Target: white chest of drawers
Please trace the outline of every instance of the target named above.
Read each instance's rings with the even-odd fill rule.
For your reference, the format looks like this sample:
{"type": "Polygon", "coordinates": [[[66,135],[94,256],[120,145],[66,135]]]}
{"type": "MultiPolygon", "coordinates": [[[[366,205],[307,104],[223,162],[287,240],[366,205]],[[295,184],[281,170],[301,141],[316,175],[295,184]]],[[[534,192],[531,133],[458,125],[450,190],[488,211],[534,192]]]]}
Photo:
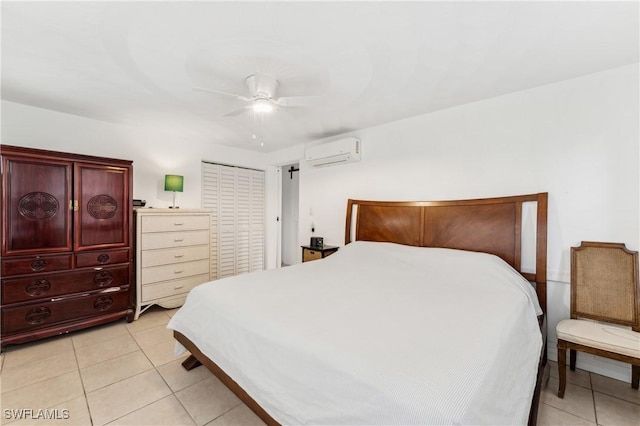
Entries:
{"type": "Polygon", "coordinates": [[[136,217],[136,305],[135,320],[143,312],[154,304],[167,308],[175,308],[183,304],[189,291],[196,286],[210,280],[210,242],[211,238],[210,223],[210,211],[202,209],[136,209],[135,213],[136,217]]]}

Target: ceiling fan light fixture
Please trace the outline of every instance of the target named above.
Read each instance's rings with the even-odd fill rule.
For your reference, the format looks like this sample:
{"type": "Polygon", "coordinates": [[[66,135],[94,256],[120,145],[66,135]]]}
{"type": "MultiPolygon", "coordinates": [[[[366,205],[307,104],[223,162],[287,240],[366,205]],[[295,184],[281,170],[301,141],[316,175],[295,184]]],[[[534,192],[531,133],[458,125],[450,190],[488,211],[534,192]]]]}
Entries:
{"type": "Polygon", "coordinates": [[[261,113],[268,113],[272,111],[273,111],[273,106],[269,100],[265,99],[256,99],[253,104],[253,108],[254,112],[261,113]]]}

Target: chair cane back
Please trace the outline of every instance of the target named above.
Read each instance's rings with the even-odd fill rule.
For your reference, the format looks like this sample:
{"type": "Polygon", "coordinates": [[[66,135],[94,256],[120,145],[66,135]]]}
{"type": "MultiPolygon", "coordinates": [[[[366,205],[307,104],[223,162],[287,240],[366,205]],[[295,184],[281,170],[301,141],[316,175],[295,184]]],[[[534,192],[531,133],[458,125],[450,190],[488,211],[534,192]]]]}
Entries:
{"type": "Polygon", "coordinates": [[[558,365],[560,382],[558,396],[563,399],[566,385],[566,349],[570,350],[570,369],[575,370],[578,351],[621,361],[632,365],[631,386],[637,390],[640,379],[640,293],[638,279],[638,252],[628,250],[623,243],[582,242],[580,246],[571,248],[571,319],[560,321],[556,329],[558,337],[558,365]]]}

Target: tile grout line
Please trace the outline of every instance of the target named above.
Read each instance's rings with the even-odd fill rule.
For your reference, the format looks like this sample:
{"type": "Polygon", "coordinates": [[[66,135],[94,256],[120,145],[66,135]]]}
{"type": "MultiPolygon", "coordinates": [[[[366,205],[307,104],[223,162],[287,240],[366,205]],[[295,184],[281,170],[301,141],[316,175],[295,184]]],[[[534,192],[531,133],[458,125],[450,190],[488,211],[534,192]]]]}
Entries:
{"type": "MultiPolygon", "coordinates": [[[[42,379],[32,383],[29,383],[21,385],[13,389],[11,389],[7,391],[1,391],[0,395],[6,393],[12,392],[34,385],[43,381],[56,378],[72,372],[75,370],[73,369],[69,370],[60,372],[59,373],[45,379],[42,379]]],[[[11,368],[23,368],[22,364],[17,366],[11,368]]],[[[75,358],[75,350],[74,352],[74,360],[75,358]]],[[[77,366],[77,358],[76,360],[76,368],[77,366]]],[[[43,359],[47,359],[49,358],[45,358],[43,359]]],[[[54,355],[57,356],[59,355],[54,355]]]]}
{"type": "MultiPolygon", "coordinates": [[[[189,411],[184,405],[176,393],[166,380],[160,371],[159,371],[157,366],[151,361],[144,350],[141,351],[147,358],[162,380],[167,386],[171,392],[171,394],[178,402],[184,411],[190,418],[194,425],[198,424],[189,411]]],[[[164,312],[163,312],[169,319],[165,325],[164,323],[165,329],[171,318],[171,317],[164,312]]],[[[161,364],[164,365],[166,364],[161,364]]]]}
{"type": "Polygon", "coordinates": [[[227,414],[233,410],[234,410],[242,405],[243,403],[241,400],[240,403],[237,405],[224,412],[217,416],[212,419],[203,426],[205,426],[227,414]]]}
{"type": "Polygon", "coordinates": [[[69,336],[73,350],[76,361],[77,371],[80,378],[81,385],[83,390],[84,402],[86,406],[89,417],[90,424],[92,425],[94,424],[92,415],[90,407],[89,407],[87,391],[85,385],[83,377],[81,373],[78,359],[76,351],[76,345],[74,341],[72,336],[69,336]]]}
{"type": "MultiPolygon", "coordinates": [[[[152,367],[160,377],[170,391],[172,396],[175,398],[182,407],[192,421],[194,425],[198,424],[191,414],[184,405],[181,400],[177,397],[176,393],[172,388],[158,369],[161,366],[156,366],[153,362],[148,356],[144,350],[137,341],[130,330],[126,327],[129,333],[139,347],[141,351],[147,360],[151,363],[152,367]]],[[[119,419],[123,417],[148,406],[169,396],[168,395],[161,398],[135,410],[120,417],[119,419]]],[[[162,312],[169,318],[169,322],[171,318],[166,312],[162,312]]],[[[164,324],[165,329],[168,322],[167,320],[167,324],[164,324]]],[[[201,380],[195,383],[199,383],[201,380]]],[[[164,365],[169,363],[165,363],[164,365]]]]}
{"type": "Polygon", "coordinates": [[[589,379],[589,383],[591,392],[593,408],[594,414],[595,424],[598,425],[598,415],[596,405],[595,397],[595,393],[593,388],[593,384],[591,372],[588,373],[589,379]]]}
{"type": "MultiPolygon", "coordinates": [[[[197,421],[193,417],[187,408],[176,394],[176,393],[166,381],[164,377],[158,370],[158,373],[165,382],[171,391],[173,396],[178,402],[190,418],[192,421],[194,425],[198,425],[197,421]]],[[[165,326],[166,327],[171,320],[172,318],[167,312],[163,312],[169,319],[169,320],[165,326]]],[[[202,379],[194,383],[198,383],[206,379],[202,379]]],[[[157,367],[154,366],[157,371],[157,367]]],[[[182,362],[180,364],[182,367],[182,362]]],[[[185,389],[180,389],[183,390],[185,389]]]]}
{"type": "MultiPolygon", "coordinates": [[[[167,385],[176,399],[183,408],[187,414],[191,419],[193,421],[194,425],[198,425],[198,423],[194,417],[191,414],[187,408],[176,394],[176,393],[167,382],[167,385]]],[[[205,425],[210,423],[233,409],[238,408],[236,406],[205,423],[205,425]]],[[[189,385],[190,386],[194,385],[203,381],[207,379],[202,379],[189,385]]],[[[164,314],[168,317],[170,322],[172,318],[165,310],[164,314]]],[[[165,378],[158,372],[164,381],[165,378]]],[[[168,321],[165,325],[165,328],[168,324],[168,321]]],[[[180,364],[182,367],[182,362],[180,364]]],[[[181,391],[185,389],[181,389],[181,391]]],[[[165,382],[166,384],[166,379],[165,382]]]]}

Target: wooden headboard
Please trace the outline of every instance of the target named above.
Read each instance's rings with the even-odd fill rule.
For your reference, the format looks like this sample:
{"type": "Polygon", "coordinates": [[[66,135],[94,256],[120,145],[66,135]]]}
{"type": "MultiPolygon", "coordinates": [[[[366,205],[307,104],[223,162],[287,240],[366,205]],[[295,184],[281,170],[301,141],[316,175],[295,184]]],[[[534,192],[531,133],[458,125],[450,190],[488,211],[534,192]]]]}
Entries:
{"type": "Polygon", "coordinates": [[[390,201],[380,201],[348,200],[345,239],[345,244],[351,243],[353,233],[356,240],[384,242],[390,242],[414,246],[448,248],[490,253],[499,256],[530,281],[535,283],[541,308],[546,312],[547,227],[547,192],[527,195],[467,200],[402,202],[390,201]],[[521,267],[522,255],[522,247],[521,243],[523,203],[536,202],[535,272],[524,272],[521,267]]]}

